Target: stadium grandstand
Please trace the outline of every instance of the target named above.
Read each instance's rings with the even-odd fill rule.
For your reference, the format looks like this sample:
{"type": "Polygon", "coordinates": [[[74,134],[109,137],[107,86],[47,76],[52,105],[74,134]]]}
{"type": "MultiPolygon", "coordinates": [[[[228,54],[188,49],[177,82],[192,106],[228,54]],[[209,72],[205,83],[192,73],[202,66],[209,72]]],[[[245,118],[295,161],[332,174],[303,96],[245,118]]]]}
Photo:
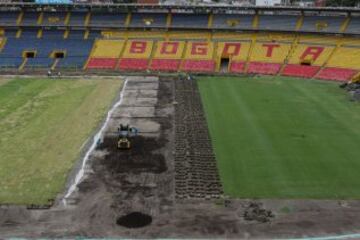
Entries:
{"type": "Polygon", "coordinates": [[[265,8],[255,7],[205,6],[201,7],[156,5],[116,4],[99,5],[75,4],[68,6],[52,4],[38,7],[30,3],[2,3],[0,18],[0,67],[7,70],[18,71],[46,69],[64,69],[82,71],[152,71],[217,73],[281,75],[347,81],[360,70],[360,10],[351,8],[313,8],[277,7],[265,8]]]}

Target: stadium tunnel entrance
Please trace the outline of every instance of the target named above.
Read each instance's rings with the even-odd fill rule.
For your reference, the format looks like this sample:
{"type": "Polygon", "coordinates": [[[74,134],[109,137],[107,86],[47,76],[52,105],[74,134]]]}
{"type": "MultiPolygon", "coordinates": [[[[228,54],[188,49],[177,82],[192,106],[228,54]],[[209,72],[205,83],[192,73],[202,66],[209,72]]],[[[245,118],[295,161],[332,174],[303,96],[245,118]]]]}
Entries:
{"type": "Polygon", "coordinates": [[[230,61],[229,57],[222,57],[220,60],[220,71],[223,72],[228,72],[230,61]]]}
{"type": "Polygon", "coordinates": [[[309,59],[304,59],[306,60],[302,60],[300,63],[300,65],[307,66],[311,66],[313,62],[313,61],[309,59]]]}
{"type": "Polygon", "coordinates": [[[63,51],[55,51],[52,53],[52,57],[56,59],[61,59],[65,58],[65,52],[63,51]]]}
{"type": "Polygon", "coordinates": [[[23,53],[23,57],[26,58],[35,58],[36,54],[36,52],[34,51],[26,51],[23,53]]]}

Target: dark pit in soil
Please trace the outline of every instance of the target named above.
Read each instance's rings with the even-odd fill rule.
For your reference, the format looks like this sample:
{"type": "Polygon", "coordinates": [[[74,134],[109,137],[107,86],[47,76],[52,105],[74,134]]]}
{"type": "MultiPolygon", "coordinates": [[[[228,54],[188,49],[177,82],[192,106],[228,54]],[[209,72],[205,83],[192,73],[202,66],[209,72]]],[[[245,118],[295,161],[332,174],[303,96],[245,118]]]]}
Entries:
{"type": "Polygon", "coordinates": [[[152,218],[150,215],[144,214],[140,212],[133,212],[118,218],[116,222],[118,225],[123,226],[129,228],[139,228],[144,227],[152,223],[152,218]]]}

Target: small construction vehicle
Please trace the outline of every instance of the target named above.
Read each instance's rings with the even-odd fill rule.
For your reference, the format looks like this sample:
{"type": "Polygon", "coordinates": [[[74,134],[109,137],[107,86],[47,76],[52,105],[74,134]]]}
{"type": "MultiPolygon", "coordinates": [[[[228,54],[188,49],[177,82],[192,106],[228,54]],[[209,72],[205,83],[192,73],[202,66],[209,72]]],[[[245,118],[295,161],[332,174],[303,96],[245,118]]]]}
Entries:
{"type": "Polygon", "coordinates": [[[138,131],[135,127],[130,127],[127,123],[126,125],[120,124],[120,126],[118,129],[118,138],[117,145],[118,149],[124,150],[132,148],[131,147],[131,143],[130,139],[135,136],[137,135],[138,131]]]}
{"type": "Polygon", "coordinates": [[[352,78],[351,83],[360,83],[360,73],[357,74],[352,78]]]}

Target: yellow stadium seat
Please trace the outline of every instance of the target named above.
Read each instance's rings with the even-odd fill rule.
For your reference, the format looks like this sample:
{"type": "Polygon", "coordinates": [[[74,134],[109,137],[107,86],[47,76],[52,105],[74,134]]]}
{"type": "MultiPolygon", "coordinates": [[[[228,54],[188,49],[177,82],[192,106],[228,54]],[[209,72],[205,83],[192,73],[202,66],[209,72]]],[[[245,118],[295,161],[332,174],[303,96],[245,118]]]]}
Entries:
{"type": "Polygon", "coordinates": [[[122,40],[108,40],[103,39],[101,40],[97,40],[93,49],[91,56],[93,58],[118,58],[124,46],[124,41],[122,40]]]}
{"type": "Polygon", "coordinates": [[[130,58],[147,59],[150,57],[152,50],[153,45],[153,41],[145,40],[128,40],[123,53],[123,58],[130,58]]]}
{"type": "Polygon", "coordinates": [[[305,43],[303,44],[310,43],[310,44],[313,43],[323,45],[336,45],[337,40],[340,39],[337,37],[331,36],[327,36],[309,35],[302,35],[301,37],[300,35],[299,43],[305,43]]]}
{"type": "Polygon", "coordinates": [[[354,38],[348,37],[346,38],[342,38],[342,45],[345,46],[356,46],[360,47],[360,39],[358,38],[354,38]]]}
{"type": "Polygon", "coordinates": [[[217,41],[226,40],[233,40],[246,41],[250,41],[252,38],[252,34],[232,33],[222,33],[218,32],[220,33],[213,33],[212,38],[212,39],[217,41]]]}
{"type": "MultiPolygon", "coordinates": [[[[305,34],[297,36],[295,34],[279,33],[238,33],[234,32],[230,33],[222,32],[209,33],[176,31],[165,32],[159,31],[102,31],[103,39],[99,39],[95,42],[90,58],[119,58],[120,53],[122,58],[141,59],[168,59],[173,61],[182,59],[189,60],[213,60],[218,64],[223,59],[228,59],[232,62],[252,62],[282,64],[287,59],[289,64],[307,64],[318,66],[360,69],[360,39],[349,37],[327,36],[321,36],[313,34],[305,34]]],[[[0,39],[0,47],[4,41],[0,39]]]]}
{"type": "Polygon", "coordinates": [[[291,34],[272,33],[271,33],[258,33],[256,37],[257,42],[258,41],[273,42],[279,42],[292,43],[294,40],[295,36],[291,34]]]}
{"type": "Polygon", "coordinates": [[[350,68],[353,69],[360,69],[360,48],[350,47],[339,47],[335,52],[329,61],[328,60],[327,66],[332,67],[350,68]]]}
{"type": "Polygon", "coordinates": [[[334,47],[330,46],[318,45],[312,45],[298,44],[289,61],[289,63],[294,64],[300,64],[305,61],[305,62],[309,62],[316,66],[322,66],[328,59],[332,52],[334,48],[334,47]]]}
{"type": "Polygon", "coordinates": [[[156,45],[156,49],[155,51],[154,58],[163,59],[180,59],[182,58],[183,50],[184,52],[185,42],[183,41],[158,41],[156,45]]]}
{"type": "Polygon", "coordinates": [[[185,56],[186,59],[197,60],[208,60],[213,59],[214,45],[214,43],[212,42],[201,42],[189,41],[191,42],[187,42],[185,56]]]}
{"type": "Polygon", "coordinates": [[[109,39],[113,38],[118,39],[126,39],[124,38],[133,39],[165,39],[166,37],[166,33],[158,31],[102,31],[102,36],[105,38],[109,38],[109,39]]]}
{"type": "Polygon", "coordinates": [[[101,34],[104,38],[109,38],[109,39],[113,38],[118,39],[125,39],[127,37],[127,33],[123,31],[102,31],[101,34]]]}
{"type": "Polygon", "coordinates": [[[218,42],[217,49],[217,56],[220,58],[228,58],[232,60],[242,61],[246,61],[248,54],[250,46],[250,42],[233,42],[229,41],[227,42],[218,42]]]}
{"type": "Polygon", "coordinates": [[[250,61],[262,62],[277,63],[283,63],[287,56],[289,51],[291,48],[291,44],[276,43],[270,42],[265,42],[259,43],[258,41],[253,47],[253,49],[250,61]]]}
{"type": "Polygon", "coordinates": [[[200,32],[169,32],[168,35],[169,39],[172,40],[179,40],[183,39],[196,40],[194,39],[205,40],[210,39],[211,35],[210,33],[200,32]]]}
{"type": "Polygon", "coordinates": [[[127,34],[128,39],[156,39],[163,40],[166,38],[166,34],[164,32],[154,31],[129,31],[127,34]]]}

